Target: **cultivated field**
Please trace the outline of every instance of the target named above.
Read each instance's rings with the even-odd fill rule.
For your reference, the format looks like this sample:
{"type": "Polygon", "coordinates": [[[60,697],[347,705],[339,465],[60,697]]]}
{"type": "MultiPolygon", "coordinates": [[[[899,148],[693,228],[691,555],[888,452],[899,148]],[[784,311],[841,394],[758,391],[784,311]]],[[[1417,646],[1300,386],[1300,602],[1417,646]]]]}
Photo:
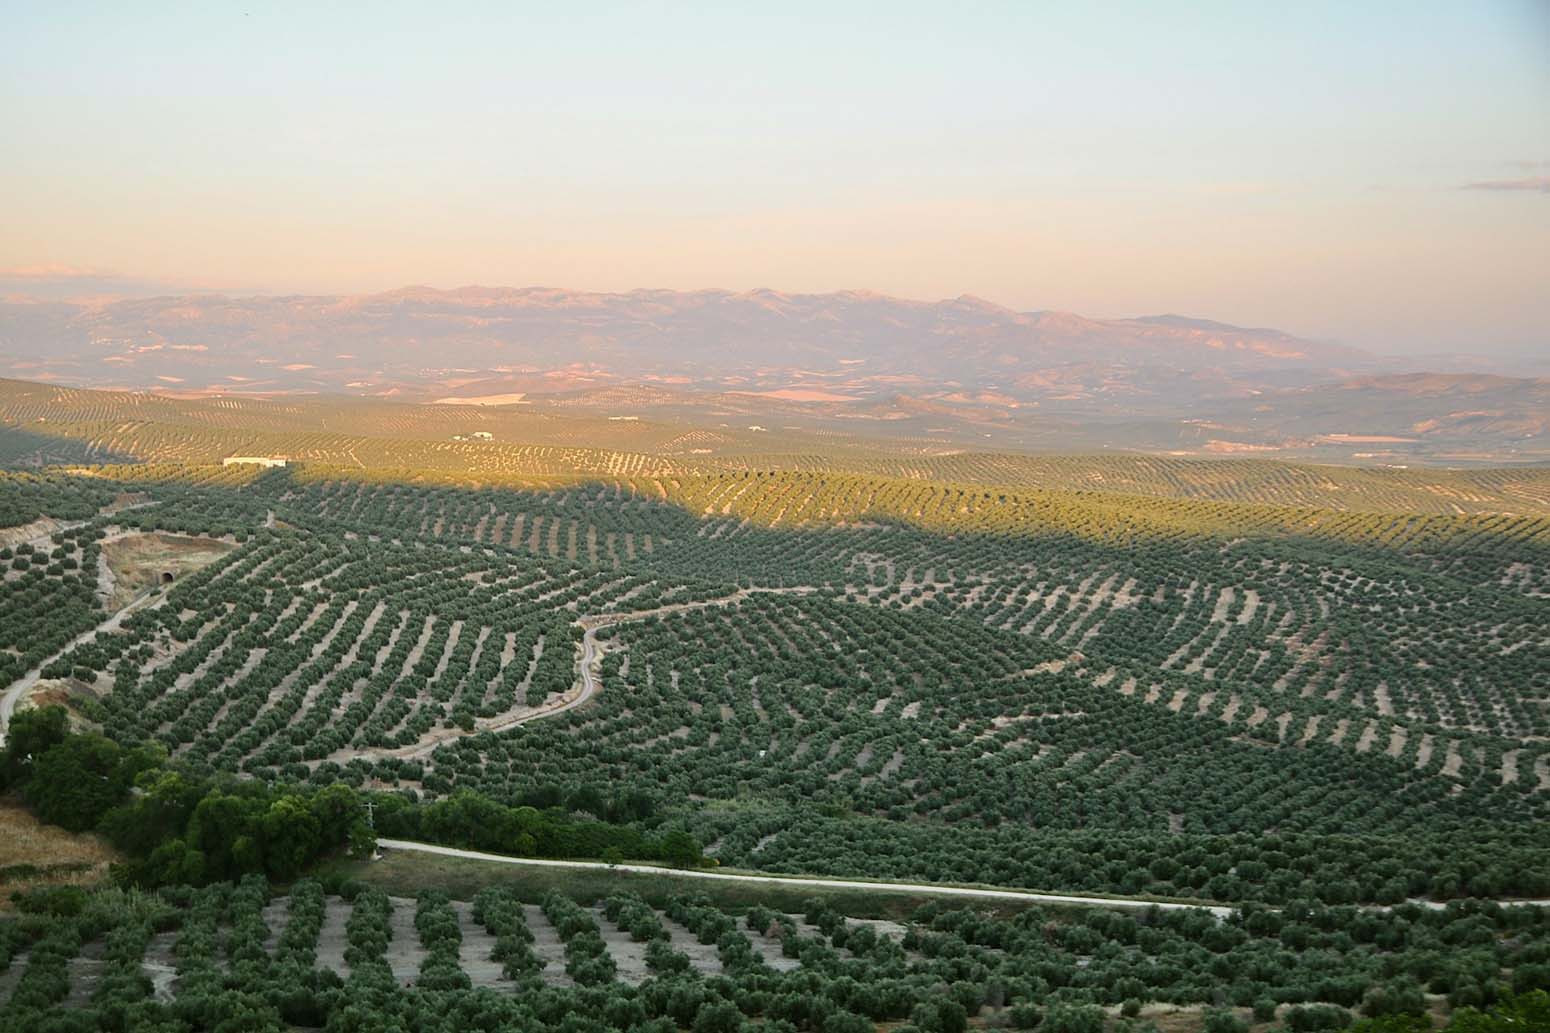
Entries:
{"type": "MultiPolygon", "coordinates": [[[[898,457],[833,455],[821,465],[728,453],[708,457],[391,437],[420,411],[397,406],[324,431],[314,402],[232,404],[64,392],[18,412],[92,448],[151,460],[0,474],[6,592],[0,600],[0,723],[47,702],[66,704],[81,764],[121,791],[97,812],[134,882],[199,886],[74,903],[31,897],[29,916],[0,928],[16,957],[0,976],[16,1017],[65,1003],[82,1009],[248,995],[294,1026],[340,1021],[340,986],[372,987],[408,1025],[455,1008],[519,1017],[575,1004],[688,1025],[718,1003],[828,1033],[830,1013],[952,1030],[956,1019],[915,1011],[950,999],[984,1022],[1085,1030],[1136,1009],[1199,1025],[1207,1007],[1286,1017],[1293,1006],[1355,1008],[1382,992],[1429,1010],[1479,1002],[1544,980],[1546,914],[1470,902],[1550,897],[1550,631],[1550,527],[1542,471],[1346,470],[1246,462],[962,456],[890,466],[898,457]],[[1219,903],[1237,915],[989,915],[935,903],[883,933],[826,903],[816,910],[603,888],[529,893],[521,881],[454,887],[466,900],[331,880],[273,892],[253,871],[289,884],[319,856],[375,834],[496,852],[1219,903]],[[283,437],[291,466],[209,466],[224,449],[262,455],[283,437]],[[91,420],[117,428],[99,439],[72,437],[91,420]],[[816,1013],[782,1001],[806,994],[830,1001],[816,1013]]],[[[29,757],[7,760],[29,801],[29,757]]]]}
{"type": "MultiPolygon", "coordinates": [[[[1285,900],[1307,890],[1327,899],[1370,900],[1518,883],[1499,861],[1473,873],[1427,867],[1432,849],[1494,855],[1462,833],[1486,813],[1505,831],[1541,817],[1550,785],[1542,518],[1432,517],[1424,521],[1362,516],[1286,533],[1287,511],[1155,500],[1121,525],[1111,496],[981,496],[952,514],[945,505],[857,518],[839,488],[798,475],[748,479],[719,506],[685,505],[628,482],[547,492],[412,487],[278,471],[236,487],[191,475],[158,504],[99,518],[118,529],[102,541],[201,541],[118,536],[169,525],[243,544],[179,580],[108,633],[89,637],[44,663],[44,678],[72,678],[100,698],[89,714],[121,741],[160,741],[173,756],[202,769],[444,795],[463,788],[514,801],[535,786],[639,785],[675,803],[722,861],[752,867],[1006,882],[1037,887],[1285,900]],[[1251,880],[1196,866],[1150,864],[1193,836],[1240,836],[1244,859],[1286,853],[1261,839],[1362,834],[1347,860],[1251,880]],[[1074,851],[1099,828],[1145,839],[1113,875],[1075,869],[1030,844],[1056,835],[1074,851]],[[1401,871],[1376,880],[1365,850],[1408,840],[1401,871]],[[842,813],[880,828],[859,852],[835,847],[842,813]],[[793,503],[814,513],[787,530],[778,508],[793,503]]],[[[91,524],[60,535],[86,551],[99,547],[91,524]]]]}
{"type": "Polygon", "coordinates": [[[857,1029],[903,1012],[919,1023],[961,1023],[965,1017],[1015,1027],[1086,1028],[1121,1013],[1169,1016],[1191,1027],[1209,1014],[1300,1022],[1339,1020],[1351,1009],[1445,1011],[1448,1003],[1480,1000],[1481,984],[1501,963],[1518,972],[1517,986],[1550,942],[1550,927],[1534,909],[1458,908],[1438,912],[1415,906],[1363,914],[1360,939],[1330,928],[1350,919],[1318,908],[1295,916],[1260,909],[1223,922],[1191,911],[1132,916],[1099,909],[1060,916],[1027,909],[1007,917],[937,904],[920,906],[905,923],[854,918],[815,900],[795,914],[760,906],[728,911],[699,896],[673,896],[654,904],[626,892],[583,903],[553,891],[531,900],[518,883],[489,885],[467,901],[434,889],[406,899],[351,881],[332,892],[310,878],[273,897],[260,879],[158,896],[100,893],[75,918],[34,914],[0,929],[0,1016],[22,1017],[52,1007],[117,1014],[144,1001],[194,1013],[227,1010],[238,996],[257,1021],[316,1026],[341,991],[409,1021],[452,1007],[465,1022],[529,1022],[558,1010],[599,1008],[607,1025],[625,1029],[659,1015],[682,1027],[729,992],[766,994],[766,1015],[800,1023],[815,1007],[828,1017],[849,1016],[857,1029]],[[1370,991],[1369,987],[1409,970],[1430,971],[1422,989],[1370,991]],[[980,972],[989,992],[934,992],[969,971],[980,972]],[[1432,945],[1452,945],[1448,966],[1435,969],[1432,945]]]}

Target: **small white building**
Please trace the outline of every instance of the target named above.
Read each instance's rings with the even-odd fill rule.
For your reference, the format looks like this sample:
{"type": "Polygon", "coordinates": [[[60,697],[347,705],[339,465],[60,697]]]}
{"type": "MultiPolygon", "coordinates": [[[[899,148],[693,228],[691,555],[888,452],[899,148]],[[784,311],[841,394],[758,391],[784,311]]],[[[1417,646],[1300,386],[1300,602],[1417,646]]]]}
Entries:
{"type": "Polygon", "coordinates": [[[471,434],[471,438],[478,440],[484,440],[488,441],[493,439],[493,433],[486,431],[476,431],[471,434]]]}
{"type": "Polygon", "coordinates": [[[246,456],[234,456],[222,459],[222,466],[243,465],[257,465],[270,468],[287,467],[287,460],[283,458],[246,456]]]}

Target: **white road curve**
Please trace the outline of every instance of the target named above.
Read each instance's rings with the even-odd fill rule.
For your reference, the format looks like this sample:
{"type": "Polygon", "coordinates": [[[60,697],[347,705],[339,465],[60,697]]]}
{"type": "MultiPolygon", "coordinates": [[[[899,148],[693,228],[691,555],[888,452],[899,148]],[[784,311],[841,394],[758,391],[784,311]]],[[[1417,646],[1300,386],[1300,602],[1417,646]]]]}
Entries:
{"type": "Polygon", "coordinates": [[[7,731],[13,714],[20,702],[39,680],[43,670],[61,656],[77,646],[94,638],[100,633],[117,631],[130,614],[153,600],[165,598],[148,589],[144,591],[124,607],[93,628],[75,637],[65,646],[27,672],[0,695],[0,747],[4,746],[7,731]]]}
{"type": "Polygon", "coordinates": [[[1237,909],[1216,905],[1197,905],[1132,898],[1050,894],[1008,889],[994,889],[933,884],[885,883],[827,878],[741,874],[693,869],[678,869],[625,863],[611,865],[601,862],[522,858],[410,841],[383,838],[378,840],[378,847],[387,850],[398,850],[531,867],[628,872],[676,877],[789,887],[804,886],[817,888],[890,892],[1041,904],[1092,906],[1134,910],[1144,910],[1155,907],[1161,910],[1205,910],[1220,918],[1229,917],[1237,909]]]}
{"type": "Polygon", "coordinates": [[[623,623],[641,621],[696,609],[736,604],[754,594],[807,594],[812,590],[806,586],[797,588],[744,588],[729,596],[691,602],[668,604],[654,609],[580,616],[574,622],[583,632],[578,651],[578,674],[573,691],[550,703],[526,712],[477,723],[472,733],[457,729],[445,729],[431,734],[415,743],[395,748],[348,750],[339,751],[328,759],[339,761],[361,757],[372,759],[384,758],[421,759],[429,756],[439,747],[473,734],[504,731],[529,722],[551,717],[582,706],[602,691],[600,664],[605,649],[596,637],[599,630],[623,623]]]}
{"type": "MultiPolygon", "coordinates": [[[[72,639],[65,647],[46,659],[37,667],[27,672],[17,681],[0,693],[0,747],[4,746],[10,721],[19,703],[38,681],[42,670],[63,654],[78,645],[93,638],[100,632],[117,630],[128,615],[152,599],[152,593],[147,589],[97,626],[72,639]]],[[[55,534],[85,526],[88,521],[66,521],[30,541],[34,545],[48,542],[55,534]]],[[[126,505],[113,512],[120,512],[159,504],[153,500],[126,505]]],[[[104,539],[105,541],[124,536],[122,532],[104,539]]],[[[102,589],[99,576],[99,594],[102,589]]]]}
{"type": "Polygon", "coordinates": [[[335,757],[350,757],[418,759],[428,756],[441,746],[472,734],[503,731],[531,721],[550,717],[581,706],[601,690],[597,667],[601,657],[601,648],[594,634],[603,625],[587,626],[581,641],[577,691],[549,704],[528,712],[476,725],[473,733],[451,728],[432,734],[413,744],[396,748],[340,751],[335,757]]]}

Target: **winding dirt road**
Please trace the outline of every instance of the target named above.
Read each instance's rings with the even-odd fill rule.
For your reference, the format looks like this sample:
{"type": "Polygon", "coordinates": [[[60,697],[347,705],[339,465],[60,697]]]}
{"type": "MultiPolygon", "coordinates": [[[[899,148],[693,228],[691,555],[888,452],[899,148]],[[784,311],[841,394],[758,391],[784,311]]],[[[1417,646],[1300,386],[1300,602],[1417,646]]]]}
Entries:
{"type": "Polygon", "coordinates": [[[442,729],[410,745],[385,749],[339,750],[327,759],[342,763],[357,757],[378,758],[423,759],[440,746],[466,736],[486,732],[500,732],[532,721],[551,717],[582,706],[601,691],[600,662],[606,651],[596,636],[599,630],[622,623],[638,621],[695,609],[736,604],[754,594],[808,594],[812,588],[743,588],[728,596],[666,605],[649,610],[580,616],[573,622],[583,629],[578,658],[578,677],[572,690],[553,702],[525,712],[509,715],[476,725],[472,733],[454,728],[442,729]]]}
{"type": "Polygon", "coordinates": [[[165,598],[154,594],[154,587],[144,590],[126,605],[98,625],[79,635],[8,687],[0,697],[0,747],[4,746],[6,735],[12,715],[21,701],[40,679],[42,671],[61,656],[78,645],[91,640],[100,633],[117,631],[130,614],[156,599],[165,598]]]}
{"type": "Polygon", "coordinates": [[[602,689],[597,669],[603,652],[595,636],[596,631],[607,624],[585,626],[580,646],[579,675],[575,689],[554,702],[521,714],[511,715],[476,725],[473,733],[454,728],[444,729],[408,746],[388,749],[367,749],[338,751],[328,759],[337,761],[346,760],[354,757],[420,759],[430,755],[437,747],[468,735],[486,732],[500,732],[534,720],[551,717],[583,705],[602,689]]]}

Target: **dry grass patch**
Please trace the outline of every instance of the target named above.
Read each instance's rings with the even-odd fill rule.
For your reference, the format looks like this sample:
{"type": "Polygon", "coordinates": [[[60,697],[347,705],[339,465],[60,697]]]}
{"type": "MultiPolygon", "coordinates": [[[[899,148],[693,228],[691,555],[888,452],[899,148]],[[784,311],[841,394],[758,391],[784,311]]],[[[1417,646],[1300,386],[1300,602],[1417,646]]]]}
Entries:
{"type": "Polygon", "coordinates": [[[79,834],[42,823],[15,799],[0,797],[0,909],[9,907],[10,893],[40,885],[86,885],[98,882],[106,876],[108,865],[122,859],[112,847],[94,834],[79,834]]]}
{"type": "Polygon", "coordinates": [[[161,533],[136,534],[105,541],[102,546],[102,553],[112,575],[113,585],[106,607],[111,612],[126,606],[141,590],[161,584],[169,572],[175,581],[222,558],[238,547],[233,543],[206,537],[184,536],[161,533]]]}
{"type": "Polygon", "coordinates": [[[40,709],[49,706],[62,706],[69,712],[71,730],[96,729],[96,725],[81,715],[77,707],[82,701],[98,699],[101,694],[95,690],[91,684],[72,677],[67,679],[41,679],[23,696],[17,708],[40,709]]]}
{"type": "Polygon", "coordinates": [[[45,516],[25,524],[0,529],[0,546],[9,547],[48,536],[65,526],[63,522],[50,517],[45,516]]]}

